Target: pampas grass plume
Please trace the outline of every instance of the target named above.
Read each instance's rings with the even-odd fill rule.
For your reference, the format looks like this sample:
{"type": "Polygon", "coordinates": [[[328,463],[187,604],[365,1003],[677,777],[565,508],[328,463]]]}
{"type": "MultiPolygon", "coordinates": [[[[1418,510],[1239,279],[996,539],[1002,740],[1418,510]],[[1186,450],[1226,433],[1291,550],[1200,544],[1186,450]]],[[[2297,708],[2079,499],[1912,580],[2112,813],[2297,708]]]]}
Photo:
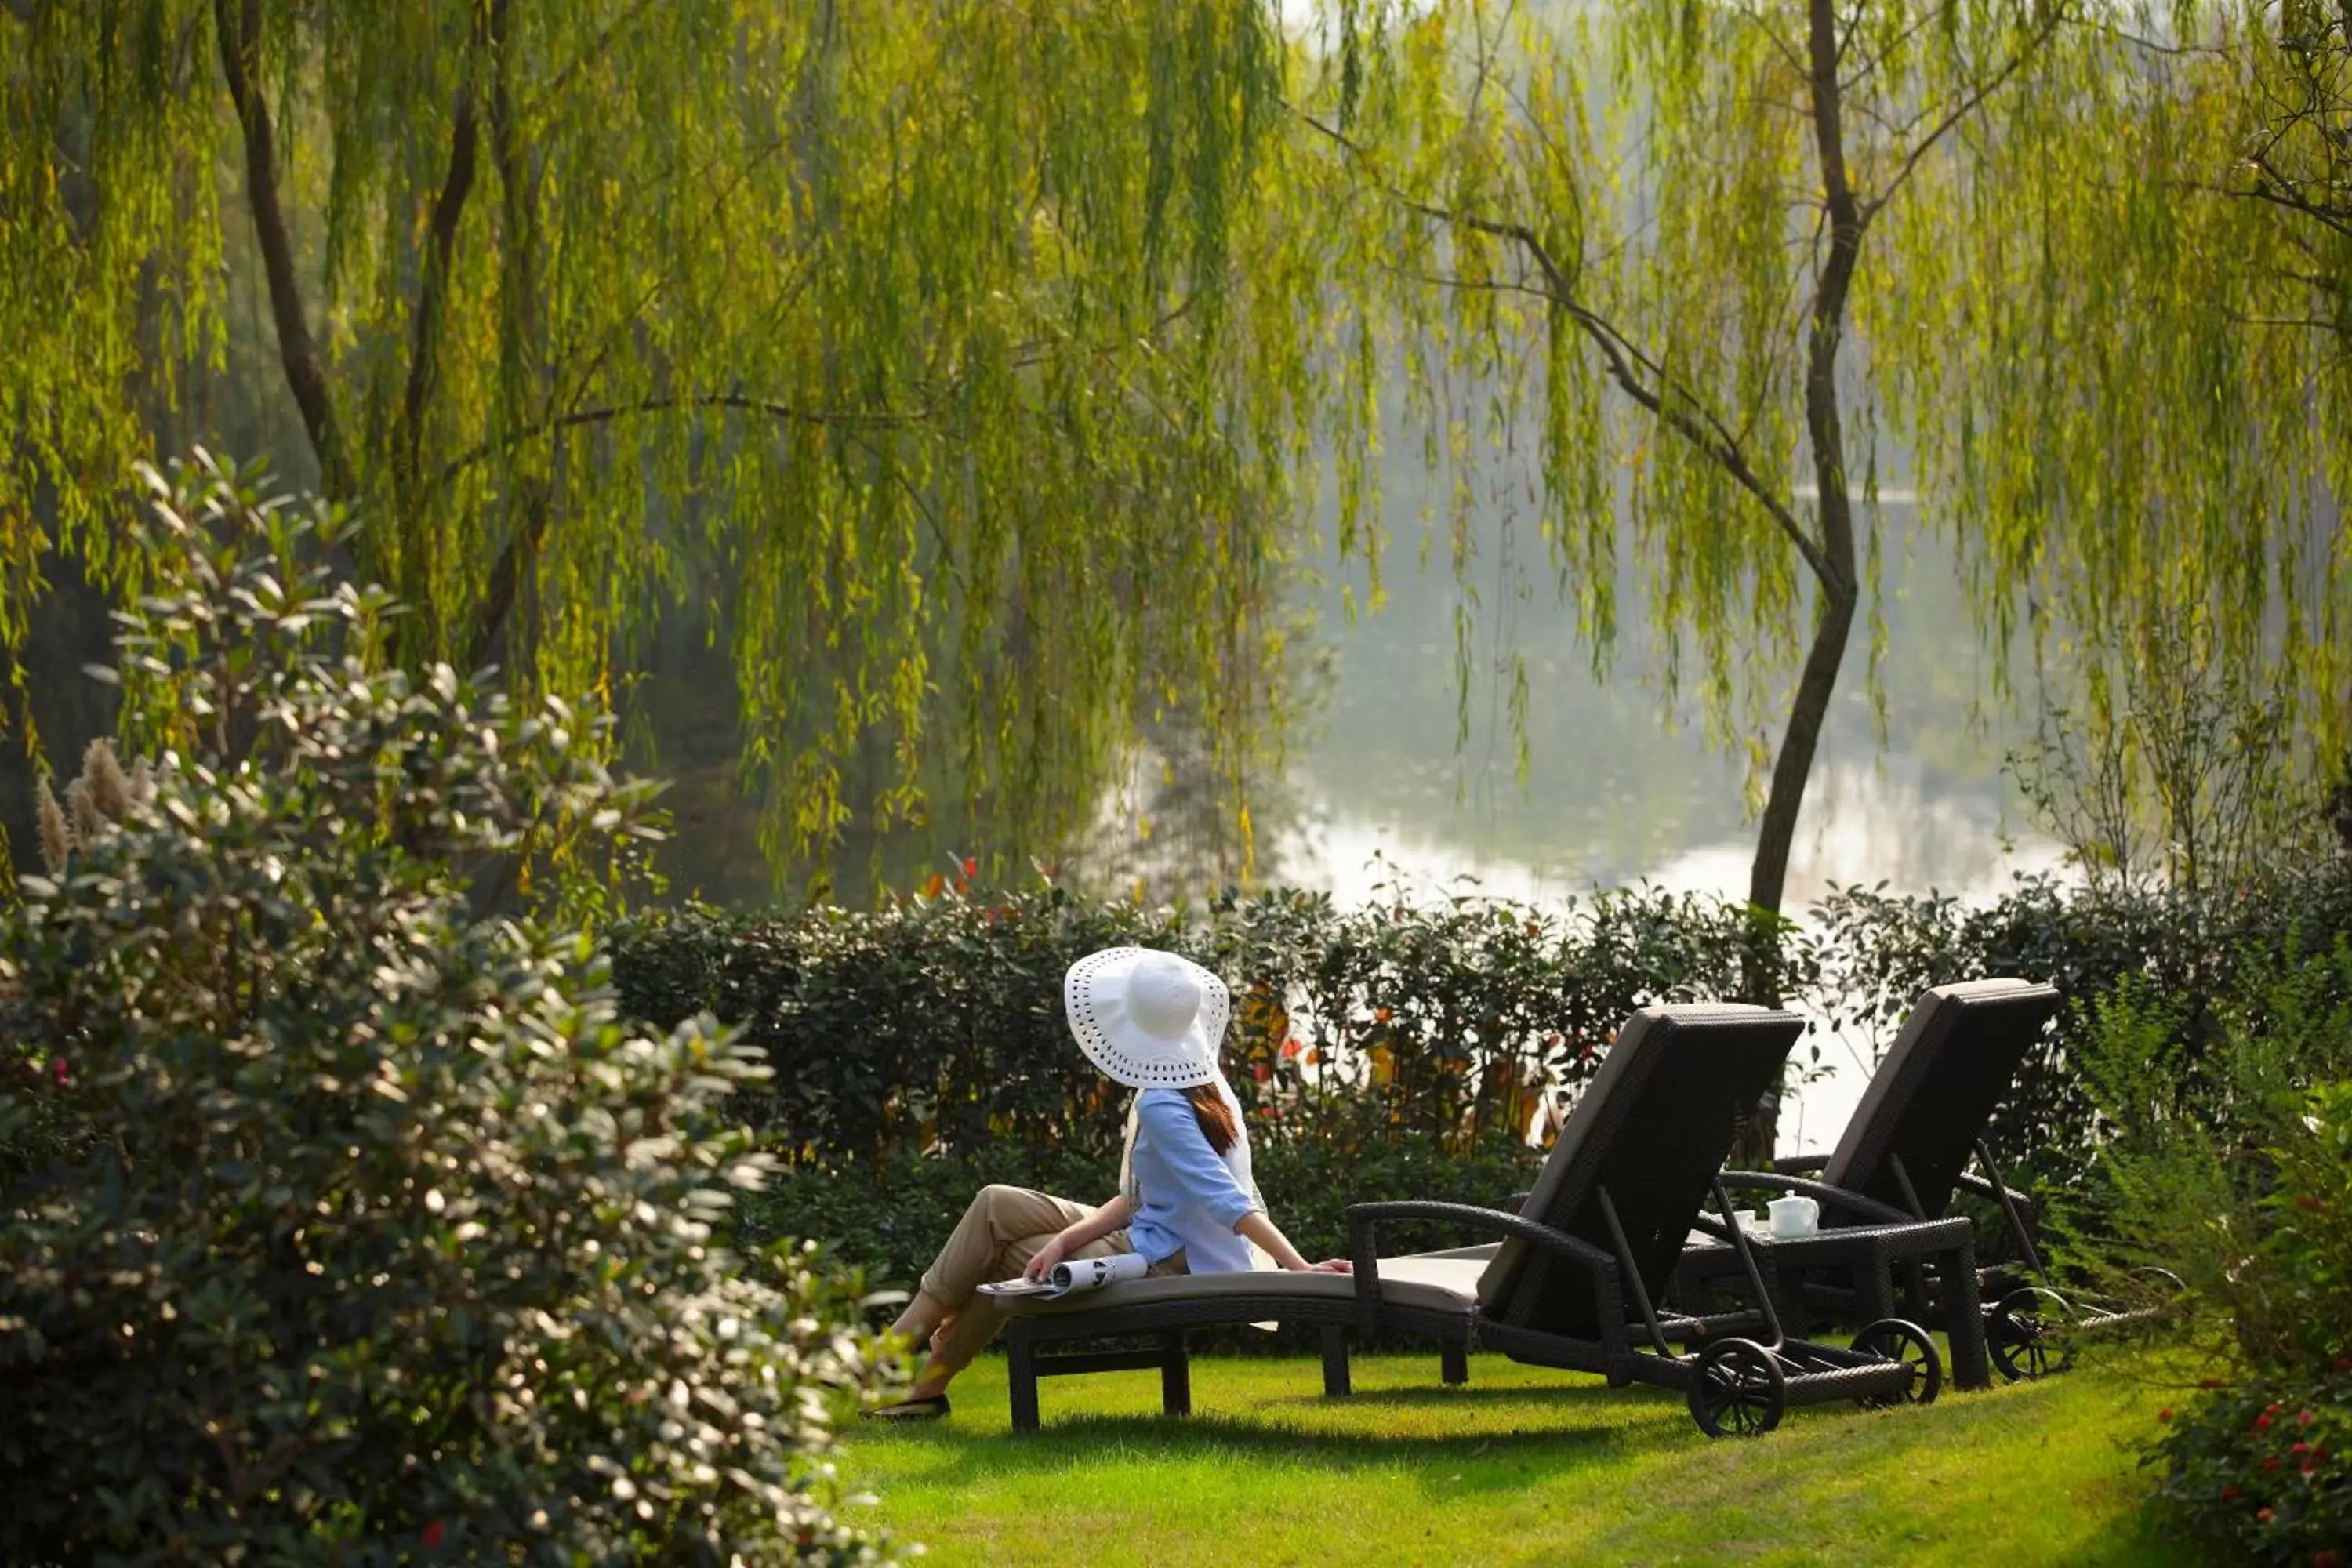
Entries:
{"type": "Polygon", "coordinates": [[[52,877],[62,877],[65,873],[73,841],[66,813],[59,802],[49,776],[44,773],[37,791],[40,846],[45,863],[52,877]]]}
{"type": "Polygon", "coordinates": [[[106,829],[106,824],[93,799],[88,778],[77,777],[67,785],[65,803],[70,816],[76,843],[86,847],[95,844],[106,829]]]}
{"type": "Polygon", "coordinates": [[[125,820],[131,803],[131,786],[110,742],[103,737],[93,739],[85,750],[81,777],[87,782],[92,805],[109,821],[118,825],[125,820]]]}

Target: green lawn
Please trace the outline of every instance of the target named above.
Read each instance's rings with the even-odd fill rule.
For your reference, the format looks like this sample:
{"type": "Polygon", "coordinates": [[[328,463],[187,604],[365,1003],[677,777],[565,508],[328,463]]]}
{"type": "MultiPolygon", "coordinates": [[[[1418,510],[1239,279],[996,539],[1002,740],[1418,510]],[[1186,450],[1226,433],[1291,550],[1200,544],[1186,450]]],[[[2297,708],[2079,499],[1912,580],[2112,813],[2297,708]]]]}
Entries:
{"type": "Polygon", "coordinates": [[[845,1471],[881,1501],[850,1509],[927,1545],[938,1563],[1273,1563],[1363,1561],[1405,1563],[1748,1563],[2185,1564],[2193,1561],[2139,1516],[2136,1442],[2156,1430],[2155,1412],[2178,1399],[2181,1380],[2154,1356],[2115,1352],[2048,1382],[1945,1398],[1934,1406],[1865,1414],[1843,1405],[1792,1411],[1777,1432],[1752,1441],[1708,1441],[1690,1421],[1677,1395],[1475,1356],[1466,1389],[1439,1386],[1435,1357],[1360,1357],[1351,1399],[1324,1401],[1315,1360],[1194,1359],[1194,1417],[1161,1418],[1153,1372],[1050,1380],[1042,1385],[1045,1430],[1024,1437],[1009,1433],[1003,1361],[986,1357],[955,1386],[956,1415],[936,1426],[853,1430],[845,1471]]]}

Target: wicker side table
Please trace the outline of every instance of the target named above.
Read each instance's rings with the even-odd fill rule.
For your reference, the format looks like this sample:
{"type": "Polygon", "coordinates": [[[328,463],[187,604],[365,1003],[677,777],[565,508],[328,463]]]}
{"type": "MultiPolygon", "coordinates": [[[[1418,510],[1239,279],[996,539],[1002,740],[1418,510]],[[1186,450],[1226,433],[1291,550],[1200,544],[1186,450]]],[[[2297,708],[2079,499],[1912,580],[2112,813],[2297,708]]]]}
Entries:
{"type": "MultiPolygon", "coordinates": [[[[1961,1389],[1987,1388],[1991,1381],[1978,1289],[1972,1223],[1961,1215],[1939,1220],[1828,1227],[1804,1238],[1749,1237],[1786,1331],[1799,1335],[1809,1317],[1808,1282],[1834,1282],[1851,1289],[1857,1326],[1897,1315],[1896,1266],[1935,1262],[1954,1382],[1961,1389]]],[[[1709,1242],[1686,1247],[1675,1274],[1676,1293],[1685,1311],[1701,1316],[1726,1283],[1744,1289],[1737,1251],[1726,1243],[1709,1242]]]]}

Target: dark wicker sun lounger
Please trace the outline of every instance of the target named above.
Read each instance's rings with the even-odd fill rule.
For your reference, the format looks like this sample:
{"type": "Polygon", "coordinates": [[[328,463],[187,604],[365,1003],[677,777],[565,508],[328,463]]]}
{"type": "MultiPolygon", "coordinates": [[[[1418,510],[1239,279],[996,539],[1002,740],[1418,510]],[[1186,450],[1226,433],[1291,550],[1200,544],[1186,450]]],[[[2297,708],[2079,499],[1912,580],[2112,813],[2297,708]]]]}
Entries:
{"type": "Polygon", "coordinates": [[[1902,1324],[1876,1325],[1860,1351],[1781,1342],[1778,1331],[1679,1357],[1664,1342],[1706,1340],[1713,1326],[1688,1319],[1659,1320],[1651,1308],[1745,1113],[1775,1074],[1803,1024],[1790,1014],[1726,1005],[1648,1008],[1630,1020],[1562,1131],[1528,1205],[1517,1215],[1448,1204],[1361,1205],[1351,1210],[1357,1274],[1251,1273],[1140,1279],[1053,1302],[1013,1302],[1006,1333],[1014,1429],[1035,1428],[1039,1378],[1121,1369],[1159,1368],[1167,1412],[1189,1411],[1188,1329],[1272,1321],[1320,1326],[1327,1394],[1349,1393],[1349,1331],[1399,1331],[1437,1338],[1446,1383],[1465,1381],[1467,1350],[1484,1344],[1526,1361],[1700,1390],[1692,1407],[1707,1431],[1768,1429],[1785,1403],[1849,1396],[1873,1402],[1933,1396],[1941,1372],[1923,1332],[1902,1324]],[[1454,1221],[1507,1238],[1503,1245],[1381,1259],[1371,1250],[1373,1227],[1412,1216],[1454,1221]],[[1147,1341],[1143,1348],[1087,1351],[1057,1348],[1110,1339],[1147,1341]]]}
{"type": "MultiPolygon", "coordinates": [[[[1819,1237],[1764,1244],[1782,1321],[1817,1310],[1867,1319],[1891,1310],[1891,1268],[1907,1254],[1872,1245],[1870,1236],[1906,1221],[1942,1219],[1963,1190],[1990,1200],[1999,1207],[2013,1247],[2037,1274],[2041,1269],[2031,1202],[2004,1184],[1982,1136],[1993,1112],[2061,1003],[2053,986],[2012,979],[1990,979],[1934,987],[1922,993],[1830,1156],[1780,1161],[1772,1173],[1727,1173],[1729,1188],[1805,1194],[1822,1202],[1823,1231],[1819,1237]],[[1982,1163],[1982,1177],[1968,1170],[1972,1156],[1982,1163]]],[[[1996,1272],[1962,1279],[1945,1271],[1931,1282],[1951,1335],[1956,1382],[1969,1388],[1989,1380],[1985,1355],[2012,1378],[2040,1366],[2033,1323],[2024,1321],[2035,1299],[2032,1293],[1982,1313],[1980,1331],[1969,1332],[1969,1320],[1979,1313],[1980,1288],[2002,1282],[1996,1272]]],[[[1711,1287],[1739,1270],[1727,1247],[1693,1248],[1680,1266],[1679,1294],[1701,1310],[1711,1305],[1711,1287]]]]}
{"type": "MultiPolygon", "coordinates": [[[[1437,1202],[1372,1203],[1350,1208],[1356,1288],[1366,1331],[1424,1333],[1456,1345],[1491,1347],[1524,1363],[1599,1373],[1616,1386],[1637,1381],[1683,1390],[1696,1421],[1712,1436],[1760,1434],[1777,1425],[1785,1405],[1851,1399],[1868,1405],[1933,1399],[1941,1383],[1941,1363],[1925,1331],[1893,1319],[1869,1324],[1850,1348],[1814,1343],[1783,1335],[1757,1256],[1733,1229],[1727,1248],[1743,1263],[1757,1306],[1719,1321],[1661,1314],[1655,1305],[1682,1256],[1692,1225],[1710,1190],[1727,1226],[1732,1209],[1717,1176],[1743,1118],[1759,1100],[1804,1026],[1793,1014],[1744,1006],[1712,1005],[1646,1008],[1627,1024],[1560,1133],[1542,1174],[1518,1215],[1437,1202]],[[1386,1260],[1377,1257],[1377,1228],[1390,1221],[1442,1219],[1504,1237],[1495,1248],[1386,1260]],[[1418,1284],[1418,1270],[1446,1263],[1462,1271],[1478,1266],[1475,1286],[1446,1300],[1418,1284]]],[[[1972,1268],[1969,1223],[1958,1219],[1926,1228],[1972,1268]]]]}

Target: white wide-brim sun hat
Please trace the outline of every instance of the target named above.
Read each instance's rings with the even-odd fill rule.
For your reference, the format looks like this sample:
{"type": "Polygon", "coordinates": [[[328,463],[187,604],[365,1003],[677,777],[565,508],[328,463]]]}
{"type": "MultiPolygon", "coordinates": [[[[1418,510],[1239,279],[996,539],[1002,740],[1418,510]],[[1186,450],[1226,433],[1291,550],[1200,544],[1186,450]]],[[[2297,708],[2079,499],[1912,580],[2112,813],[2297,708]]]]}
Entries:
{"type": "Polygon", "coordinates": [[[1227,987],[1211,971],[1174,954],[1137,947],[1118,947],[1094,952],[1076,962],[1066,973],[1064,991],[1067,1022],[1081,1050],[1108,1078],[1130,1088],[1187,1088],[1218,1081],[1217,1052],[1232,1009],[1227,987]]]}

